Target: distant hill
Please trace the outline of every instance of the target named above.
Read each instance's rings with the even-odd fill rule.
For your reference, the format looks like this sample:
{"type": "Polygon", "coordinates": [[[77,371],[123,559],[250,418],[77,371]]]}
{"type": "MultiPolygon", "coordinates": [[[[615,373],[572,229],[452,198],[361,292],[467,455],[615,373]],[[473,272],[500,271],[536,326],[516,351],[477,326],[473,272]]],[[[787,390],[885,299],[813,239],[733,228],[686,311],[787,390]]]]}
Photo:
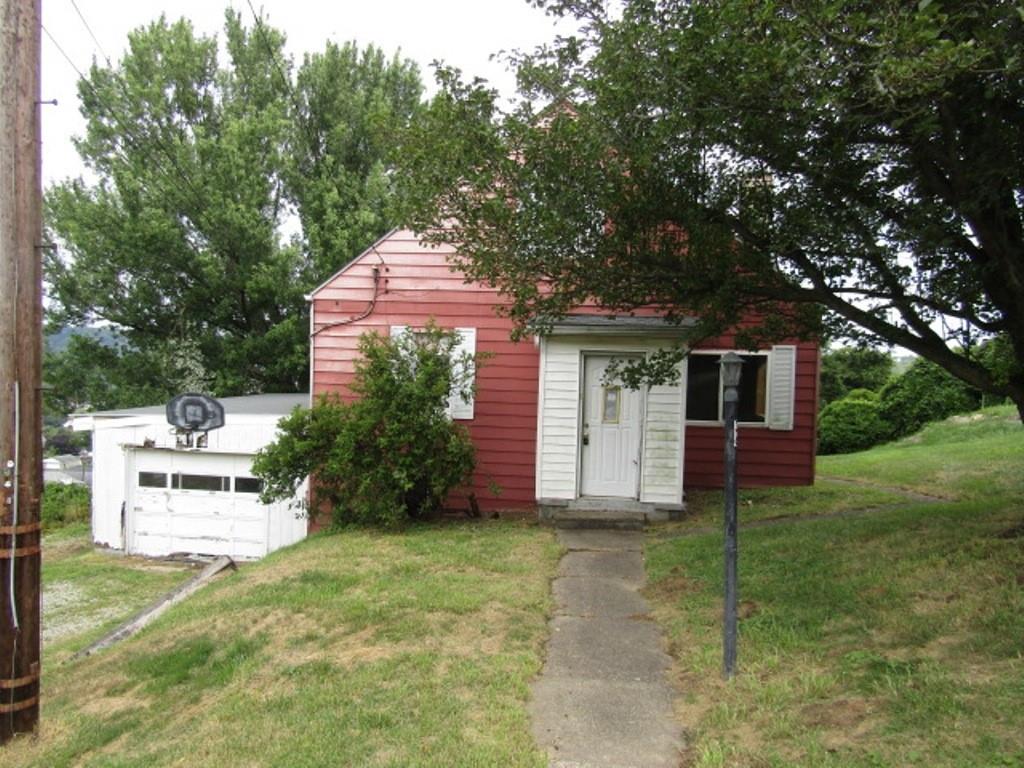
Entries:
{"type": "Polygon", "coordinates": [[[47,352],[60,353],[66,348],[73,336],[83,336],[97,340],[105,346],[110,347],[114,346],[123,338],[116,328],[109,326],[102,327],[90,326],[81,326],[77,327],[65,327],[54,333],[46,335],[45,341],[47,352]]]}

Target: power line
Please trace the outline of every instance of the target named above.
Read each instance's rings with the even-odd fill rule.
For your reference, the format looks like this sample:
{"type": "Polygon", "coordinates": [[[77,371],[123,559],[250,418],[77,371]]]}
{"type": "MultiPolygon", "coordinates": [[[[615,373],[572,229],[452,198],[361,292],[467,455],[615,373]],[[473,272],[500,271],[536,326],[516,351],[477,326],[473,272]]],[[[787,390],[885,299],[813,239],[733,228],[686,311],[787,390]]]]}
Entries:
{"type": "Polygon", "coordinates": [[[261,17],[257,15],[251,0],[246,0],[254,19],[258,35],[263,43],[273,64],[290,95],[294,105],[297,106],[297,100],[289,78],[285,74],[265,34],[261,17]]]}
{"type": "MultiPolygon", "coordinates": [[[[138,137],[134,135],[124,120],[103,99],[100,93],[46,27],[41,24],[41,28],[61,55],[78,75],[82,84],[88,89],[102,111],[115,122],[120,130],[122,139],[149,159],[153,159],[152,154],[139,143],[138,137]]],[[[194,202],[200,212],[204,207],[201,196],[192,181],[178,163],[159,135],[153,133],[152,138],[170,163],[174,170],[188,188],[194,198],[194,202]]],[[[126,96],[130,97],[121,79],[115,76],[114,80],[119,84],[126,96]]],[[[107,58],[108,66],[113,70],[111,59],[107,58]]],[[[88,29],[89,25],[80,14],[84,25],[88,29]]],[[[126,162],[131,162],[127,156],[122,156],[126,162]]]]}
{"type": "Polygon", "coordinates": [[[278,59],[266,35],[262,19],[256,12],[251,0],[246,0],[254,20],[257,33],[288,93],[296,114],[296,118],[302,125],[307,135],[311,151],[315,151],[318,143],[310,123],[304,116],[301,104],[289,78],[285,74],[278,59]]]}
{"type": "MultiPolygon", "coordinates": [[[[198,210],[202,210],[203,206],[201,196],[192,181],[179,165],[173,155],[163,142],[159,134],[154,134],[153,138],[183,181],[189,188],[195,198],[194,202],[198,203],[198,210]]],[[[113,62],[101,45],[88,22],[75,1],[70,1],[83,25],[107,63],[108,68],[113,74],[114,70],[113,62]]],[[[114,80],[118,85],[127,100],[131,100],[131,95],[129,94],[122,78],[115,76],[114,80]]],[[[124,132],[130,134],[126,126],[111,112],[112,116],[124,132]]],[[[83,78],[92,91],[98,102],[102,103],[99,95],[89,82],[83,78]]],[[[48,36],[53,40],[52,35],[47,31],[48,36]]]]}
{"type": "Polygon", "coordinates": [[[40,27],[71,67],[72,67],[82,80],[86,80],[85,76],[82,72],[62,47],[44,25],[41,24],[40,27]]]}
{"type": "Polygon", "coordinates": [[[101,54],[110,66],[110,58],[106,53],[80,9],[75,0],[69,0],[72,6],[101,54]]]}

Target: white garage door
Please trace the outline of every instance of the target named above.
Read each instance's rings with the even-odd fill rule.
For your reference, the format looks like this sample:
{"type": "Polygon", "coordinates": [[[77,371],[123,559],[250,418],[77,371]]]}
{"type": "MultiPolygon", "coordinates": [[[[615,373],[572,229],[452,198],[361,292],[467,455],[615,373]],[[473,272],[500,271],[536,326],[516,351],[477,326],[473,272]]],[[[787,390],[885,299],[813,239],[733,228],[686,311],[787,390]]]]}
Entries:
{"type": "Polygon", "coordinates": [[[231,556],[242,559],[260,558],[269,551],[271,508],[259,502],[260,483],[251,474],[252,456],[135,449],[133,461],[127,462],[125,531],[129,552],[154,556],[182,553],[231,556]]]}

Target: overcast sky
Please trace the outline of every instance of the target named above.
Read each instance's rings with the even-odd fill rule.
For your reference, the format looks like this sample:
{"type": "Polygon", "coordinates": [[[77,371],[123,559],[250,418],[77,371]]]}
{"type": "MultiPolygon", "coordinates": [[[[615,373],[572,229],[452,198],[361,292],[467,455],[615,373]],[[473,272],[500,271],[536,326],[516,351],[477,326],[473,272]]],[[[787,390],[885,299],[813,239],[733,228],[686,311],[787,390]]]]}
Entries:
{"type": "MultiPolygon", "coordinates": [[[[323,50],[325,40],[356,40],[361,47],[373,43],[389,54],[397,50],[419,64],[425,84],[433,89],[431,61],[441,58],[468,74],[483,76],[508,96],[515,82],[502,63],[488,59],[499,50],[528,49],[554,38],[556,31],[553,20],[524,0],[337,0],[252,0],[257,12],[262,8],[269,23],[287,34],[287,51],[299,62],[303,53],[323,50]]],[[[170,19],[188,17],[199,34],[221,32],[225,7],[235,7],[250,26],[253,18],[246,0],[74,0],[47,0],[43,4],[43,25],[81,72],[86,72],[95,56],[102,64],[104,53],[116,62],[125,50],[128,32],[165,14],[170,19]],[[102,53],[85,25],[96,35],[102,53]]],[[[42,100],[58,99],[58,105],[42,107],[43,169],[44,185],[83,172],[70,138],[83,132],[76,87],[78,75],[45,32],[42,37],[42,100]]]]}

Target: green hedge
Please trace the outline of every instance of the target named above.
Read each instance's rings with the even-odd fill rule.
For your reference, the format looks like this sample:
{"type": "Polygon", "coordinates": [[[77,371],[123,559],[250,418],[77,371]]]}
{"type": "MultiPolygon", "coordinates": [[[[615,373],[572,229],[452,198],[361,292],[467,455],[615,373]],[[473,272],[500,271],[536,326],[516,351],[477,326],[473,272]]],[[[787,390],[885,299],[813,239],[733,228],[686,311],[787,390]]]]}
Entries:
{"type": "Polygon", "coordinates": [[[981,399],[979,393],[932,362],[918,358],[905,373],[887,383],[880,393],[880,415],[891,431],[893,437],[902,437],[916,432],[927,423],[944,419],[954,414],[972,411],[979,407],[981,399]]]}
{"type": "Polygon", "coordinates": [[[41,516],[44,529],[51,530],[73,523],[90,521],[90,510],[91,496],[89,488],[83,485],[73,484],[47,483],[44,488],[41,507],[41,516]]]}
{"type": "Polygon", "coordinates": [[[819,418],[819,439],[818,452],[822,455],[854,452],[867,449],[890,438],[891,430],[882,417],[878,396],[866,390],[854,390],[847,397],[829,404],[822,411],[819,418]]]}

